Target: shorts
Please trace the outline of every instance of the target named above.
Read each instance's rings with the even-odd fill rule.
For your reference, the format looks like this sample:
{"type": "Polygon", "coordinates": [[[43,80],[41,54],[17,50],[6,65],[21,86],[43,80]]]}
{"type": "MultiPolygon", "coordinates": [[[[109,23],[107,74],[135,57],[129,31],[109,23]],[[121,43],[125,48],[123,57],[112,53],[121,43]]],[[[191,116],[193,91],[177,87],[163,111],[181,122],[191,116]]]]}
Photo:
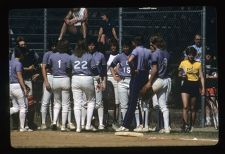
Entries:
{"type": "Polygon", "coordinates": [[[181,85],[181,93],[186,93],[191,95],[192,96],[198,97],[200,94],[200,90],[199,92],[200,85],[199,81],[192,81],[184,80],[181,85]]]}

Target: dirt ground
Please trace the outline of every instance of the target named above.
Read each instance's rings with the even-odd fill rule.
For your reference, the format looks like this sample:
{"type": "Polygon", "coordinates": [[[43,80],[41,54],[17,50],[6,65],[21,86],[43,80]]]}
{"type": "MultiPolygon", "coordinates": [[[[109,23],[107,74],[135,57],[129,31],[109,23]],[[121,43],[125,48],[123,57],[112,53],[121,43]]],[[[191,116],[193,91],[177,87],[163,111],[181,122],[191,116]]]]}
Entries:
{"type": "Polygon", "coordinates": [[[189,133],[181,133],[177,130],[172,130],[171,134],[160,134],[156,132],[151,132],[143,133],[145,136],[141,137],[116,136],[114,132],[85,132],[77,133],[73,131],[64,132],[47,130],[48,131],[21,132],[15,130],[11,131],[10,136],[11,146],[14,148],[74,148],[79,147],[83,148],[88,147],[141,147],[164,146],[201,146],[216,145],[218,142],[218,131],[211,129],[211,130],[203,128],[196,129],[195,128],[195,132],[189,133]]]}

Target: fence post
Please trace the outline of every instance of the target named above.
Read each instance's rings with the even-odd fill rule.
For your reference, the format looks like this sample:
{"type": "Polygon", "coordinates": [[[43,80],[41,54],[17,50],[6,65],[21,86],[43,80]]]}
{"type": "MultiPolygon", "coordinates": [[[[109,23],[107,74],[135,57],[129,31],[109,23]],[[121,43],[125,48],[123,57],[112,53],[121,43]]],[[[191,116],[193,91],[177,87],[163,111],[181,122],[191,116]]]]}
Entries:
{"type": "Polygon", "coordinates": [[[48,9],[44,8],[44,26],[43,24],[44,28],[43,26],[44,30],[44,43],[43,41],[44,45],[44,52],[46,52],[47,48],[47,10],[48,9]]]}
{"type": "Polygon", "coordinates": [[[119,50],[121,53],[122,49],[122,7],[120,7],[119,10],[119,50]]]}
{"type": "MultiPolygon", "coordinates": [[[[205,76],[205,58],[206,42],[206,8],[207,7],[203,6],[202,11],[202,23],[201,21],[202,29],[202,33],[201,31],[202,35],[202,58],[201,56],[202,60],[201,58],[202,63],[202,67],[204,78],[205,76]]],[[[205,96],[206,95],[202,95],[201,98],[201,127],[205,127],[205,99],[206,101],[205,96]]]]}

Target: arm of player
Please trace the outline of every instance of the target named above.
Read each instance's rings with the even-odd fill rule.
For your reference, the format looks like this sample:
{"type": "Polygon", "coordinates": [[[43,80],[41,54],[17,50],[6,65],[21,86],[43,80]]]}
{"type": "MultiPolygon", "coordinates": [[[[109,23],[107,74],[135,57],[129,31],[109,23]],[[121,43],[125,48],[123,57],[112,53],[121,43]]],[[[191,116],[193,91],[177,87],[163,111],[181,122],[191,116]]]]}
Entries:
{"type": "Polygon", "coordinates": [[[131,74],[132,76],[136,74],[137,72],[137,70],[135,68],[134,61],[133,63],[135,56],[134,55],[130,55],[128,59],[128,64],[131,70],[131,74]]]}
{"type": "Polygon", "coordinates": [[[28,96],[29,91],[26,87],[22,76],[22,72],[17,72],[17,75],[19,83],[20,84],[25,95],[26,96],[28,96]]]}
{"type": "Polygon", "coordinates": [[[44,84],[45,84],[47,90],[50,91],[51,89],[51,87],[48,81],[46,69],[46,64],[42,64],[42,68],[41,66],[42,70],[42,75],[44,80],[44,84]]]}
{"type": "Polygon", "coordinates": [[[117,66],[116,64],[112,62],[109,69],[110,69],[111,72],[114,79],[114,80],[119,81],[122,79],[118,76],[116,76],[116,72],[114,68],[117,66]]]}
{"type": "Polygon", "coordinates": [[[148,81],[143,87],[140,92],[140,94],[143,98],[144,97],[147,91],[150,90],[152,92],[153,92],[152,89],[153,80],[155,79],[158,69],[157,64],[153,64],[151,68],[151,70],[150,77],[148,81]]]}

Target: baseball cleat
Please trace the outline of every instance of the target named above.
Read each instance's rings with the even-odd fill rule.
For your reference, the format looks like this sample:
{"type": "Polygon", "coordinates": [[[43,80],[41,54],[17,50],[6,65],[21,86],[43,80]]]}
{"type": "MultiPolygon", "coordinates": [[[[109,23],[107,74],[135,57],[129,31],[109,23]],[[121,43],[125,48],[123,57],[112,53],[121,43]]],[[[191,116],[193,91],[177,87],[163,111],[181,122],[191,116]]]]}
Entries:
{"type": "Polygon", "coordinates": [[[73,123],[68,123],[67,125],[67,129],[68,128],[72,130],[76,129],[76,128],[73,123]]]}
{"type": "Polygon", "coordinates": [[[100,130],[104,130],[105,128],[105,126],[103,125],[99,125],[98,129],[100,130]]]}
{"type": "Polygon", "coordinates": [[[57,125],[56,124],[52,124],[51,129],[55,131],[56,129],[57,131],[57,125]]]}
{"type": "Polygon", "coordinates": [[[86,124],[85,130],[90,131],[97,131],[95,127],[94,129],[94,126],[90,125],[92,126],[87,126],[86,124]]]}
{"type": "Polygon", "coordinates": [[[130,130],[122,126],[120,127],[117,129],[116,128],[116,132],[128,132],[130,130]]]}
{"type": "Polygon", "coordinates": [[[46,130],[47,128],[46,124],[42,124],[40,128],[42,130],[46,130]]]}

